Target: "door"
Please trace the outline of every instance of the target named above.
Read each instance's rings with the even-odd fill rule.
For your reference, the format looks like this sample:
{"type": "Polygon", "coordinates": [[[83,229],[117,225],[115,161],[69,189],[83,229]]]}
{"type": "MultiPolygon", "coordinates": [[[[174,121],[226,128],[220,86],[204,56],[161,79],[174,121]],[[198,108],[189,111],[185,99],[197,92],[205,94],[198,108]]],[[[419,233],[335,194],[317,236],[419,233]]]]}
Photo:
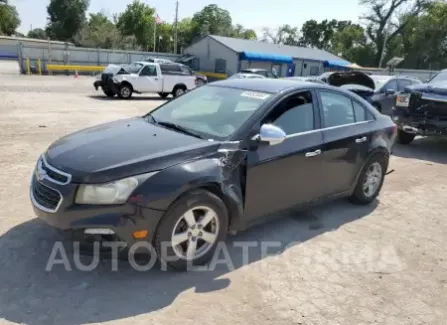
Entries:
{"type": "Polygon", "coordinates": [[[372,122],[374,118],[372,114],[359,102],[346,95],[336,92],[328,90],[319,90],[319,96],[321,104],[323,131],[323,137],[324,145],[322,149],[322,161],[326,186],[325,189],[327,195],[331,195],[343,192],[349,189],[353,184],[360,169],[368,154],[370,145],[372,141],[372,122]]]}
{"type": "Polygon", "coordinates": [[[390,115],[392,108],[395,104],[397,96],[398,88],[397,79],[393,79],[389,81],[382,87],[381,99],[380,97],[381,114],[382,113],[383,114],[390,115]]]}
{"type": "Polygon", "coordinates": [[[287,77],[291,77],[295,75],[295,64],[293,63],[291,64],[289,64],[288,67],[287,73],[287,77]]]}
{"type": "Polygon", "coordinates": [[[150,92],[155,93],[162,92],[162,79],[157,72],[156,65],[146,65],[141,71],[134,86],[135,90],[142,92],[150,92]]]}
{"type": "Polygon", "coordinates": [[[245,213],[248,220],[273,213],[311,200],[318,196],[323,185],[321,178],[322,170],[321,149],[323,138],[322,133],[319,129],[319,118],[316,113],[314,95],[309,91],[302,91],[289,96],[280,102],[261,122],[259,126],[265,123],[271,123],[283,129],[287,136],[284,142],[276,145],[268,145],[260,144],[257,149],[248,153],[247,162],[246,190],[245,213]]]}

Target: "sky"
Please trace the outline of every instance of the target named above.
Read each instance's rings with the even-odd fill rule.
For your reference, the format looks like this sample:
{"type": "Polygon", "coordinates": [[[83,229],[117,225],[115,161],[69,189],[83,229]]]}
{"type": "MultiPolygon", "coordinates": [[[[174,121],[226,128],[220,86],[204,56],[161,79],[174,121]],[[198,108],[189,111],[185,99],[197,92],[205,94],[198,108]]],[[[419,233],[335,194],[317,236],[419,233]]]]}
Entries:
{"type": "MultiPolygon", "coordinates": [[[[220,7],[229,11],[233,20],[233,24],[240,24],[247,28],[254,29],[258,35],[262,34],[263,27],[274,28],[283,24],[300,27],[306,20],[313,19],[320,21],[326,19],[332,19],[358,21],[358,17],[364,13],[364,8],[358,5],[358,0],[278,0],[274,1],[270,0],[179,0],[179,19],[191,16],[208,4],[216,4],[220,7]]],[[[50,0],[10,0],[10,4],[17,6],[22,22],[19,31],[25,34],[32,28],[45,27],[47,14],[45,9],[50,0]]],[[[89,12],[97,12],[102,11],[110,15],[124,11],[126,7],[133,0],[90,0],[89,12]]],[[[162,20],[173,22],[175,15],[175,0],[142,0],[155,8],[162,20]]]]}

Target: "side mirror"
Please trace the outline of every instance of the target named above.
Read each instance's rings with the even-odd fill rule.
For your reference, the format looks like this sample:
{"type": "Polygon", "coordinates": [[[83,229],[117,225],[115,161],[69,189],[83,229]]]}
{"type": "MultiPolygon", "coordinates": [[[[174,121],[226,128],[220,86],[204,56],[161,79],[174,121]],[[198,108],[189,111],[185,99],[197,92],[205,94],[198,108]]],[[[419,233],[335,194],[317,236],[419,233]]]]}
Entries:
{"type": "Polygon", "coordinates": [[[386,89],[385,92],[386,95],[392,95],[396,93],[396,91],[392,89],[386,89]]]}
{"type": "Polygon", "coordinates": [[[260,129],[260,133],[253,139],[268,143],[270,145],[276,145],[282,143],[286,138],[286,133],[280,128],[272,124],[263,124],[260,129]]]}

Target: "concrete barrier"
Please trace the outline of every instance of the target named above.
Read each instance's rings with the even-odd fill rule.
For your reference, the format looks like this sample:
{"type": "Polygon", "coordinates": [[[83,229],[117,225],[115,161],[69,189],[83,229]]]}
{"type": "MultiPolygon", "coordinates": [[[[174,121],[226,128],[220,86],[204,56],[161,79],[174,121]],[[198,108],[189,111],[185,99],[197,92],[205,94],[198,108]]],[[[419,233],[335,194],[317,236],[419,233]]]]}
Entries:
{"type": "Polygon", "coordinates": [[[0,60],[0,74],[3,75],[19,75],[20,73],[20,68],[19,64],[17,60],[3,58],[1,59],[0,60]]]}

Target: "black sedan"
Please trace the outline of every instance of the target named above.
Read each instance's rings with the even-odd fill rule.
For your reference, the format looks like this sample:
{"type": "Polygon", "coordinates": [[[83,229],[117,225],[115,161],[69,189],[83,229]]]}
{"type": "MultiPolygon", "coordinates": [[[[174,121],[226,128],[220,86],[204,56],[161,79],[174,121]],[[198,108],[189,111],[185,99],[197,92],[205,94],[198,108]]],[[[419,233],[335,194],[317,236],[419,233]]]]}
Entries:
{"type": "Polygon", "coordinates": [[[206,264],[212,257],[218,243],[224,241],[228,232],[244,230],[262,217],[291,208],[306,207],[340,197],[348,197],[356,204],[368,204],[376,198],[382,186],[397,129],[390,117],[381,115],[370,104],[354,93],[322,84],[268,79],[233,79],[207,84],[164,104],[146,115],[95,126],[64,137],[52,144],[37,161],[30,188],[30,197],[36,214],[50,225],[86,239],[125,242],[127,251],[137,243],[150,243],[160,259],[176,270],[184,270],[190,265],[206,264]]]}

